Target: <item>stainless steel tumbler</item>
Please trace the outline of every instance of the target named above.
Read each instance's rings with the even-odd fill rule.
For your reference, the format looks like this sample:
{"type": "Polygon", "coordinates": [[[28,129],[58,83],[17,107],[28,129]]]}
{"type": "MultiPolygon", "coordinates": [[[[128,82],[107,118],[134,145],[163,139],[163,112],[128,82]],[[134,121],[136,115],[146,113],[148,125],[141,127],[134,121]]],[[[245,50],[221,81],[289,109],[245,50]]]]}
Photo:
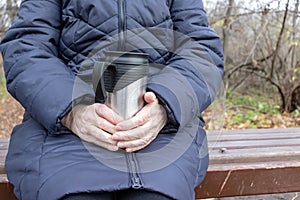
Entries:
{"type": "Polygon", "coordinates": [[[148,55],[141,53],[124,52],[116,51],[111,51],[106,53],[105,60],[104,62],[95,62],[93,74],[93,85],[95,93],[96,102],[101,102],[105,101],[105,105],[106,104],[125,119],[129,118],[136,114],[144,105],[144,101],[143,97],[145,93],[146,88],[147,78],[149,68],[148,59],[148,55]]]}

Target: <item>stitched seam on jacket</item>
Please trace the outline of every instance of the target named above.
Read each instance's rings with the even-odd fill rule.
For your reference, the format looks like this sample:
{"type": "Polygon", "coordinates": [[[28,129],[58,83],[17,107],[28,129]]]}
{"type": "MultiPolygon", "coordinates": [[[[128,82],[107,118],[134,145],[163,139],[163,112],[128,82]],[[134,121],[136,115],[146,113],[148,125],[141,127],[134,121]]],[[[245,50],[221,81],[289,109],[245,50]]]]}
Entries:
{"type": "Polygon", "coordinates": [[[114,15],[107,19],[102,22],[98,25],[96,27],[90,24],[86,21],[81,18],[75,16],[64,14],[62,15],[68,17],[79,20],[83,22],[93,28],[99,30],[96,28],[102,25],[113,18],[114,17],[118,15],[114,15]]]}
{"type": "Polygon", "coordinates": [[[167,21],[171,21],[171,18],[169,16],[161,21],[161,22],[156,23],[148,27],[144,27],[138,20],[131,16],[127,16],[132,19],[136,22],[142,27],[140,28],[149,28],[156,27],[162,24],[167,21]]]}
{"type": "MultiPolygon", "coordinates": [[[[70,61],[74,62],[74,58],[80,55],[84,57],[86,56],[84,55],[80,52],[77,52],[76,49],[71,49],[72,46],[74,46],[74,43],[72,43],[69,45],[67,45],[65,41],[62,39],[59,41],[64,44],[64,48],[66,48],[62,51],[59,51],[59,54],[63,55],[68,58],[68,62],[72,62],[70,61]],[[72,57],[67,57],[66,55],[64,52],[67,50],[68,51],[72,51],[72,55],[73,55],[72,57]]],[[[66,62],[65,65],[67,65],[66,62]]]]}
{"type": "MultiPolygon", "coordinates": [[[[152,60],[152,58],[149,58],[151,62],[154,62],[158,60],[163,59],[163,56],[167,54],[168,53],[166,53],[162,55],[161,55],[157,49],[153,48],[152,50],[156,52],[159,56],[160,57],[155,60],[152,60]]],[[[150,45],[152,44],[145,40],[143,41],[146,43],[151,47],[153,47],[150,45]]],[[[132,43],[130,43],[131,46],[135,47],[137,46],[132,43]]],[[[140,33],[142,32],[139,33],[134,36],[131,37],[133,37],[137,36],[143,33],[140,33]]],[[[130,39],[131,38],[127,39],[130,40],[130,39]]],[[[137,49],[139,49],[138,47],[137,49]]]]}
{"type": "MultiPolygon", "coordinates": [[[[210,31],[211,31],[209,27],[204,26],[200,27],[203,29],[199,30],[194,30],[187,32],[182,33],[185,35],[183,36],[180,37],[187,37],[185,36],[195,32],[210,31]]],[[[191,37],[194,41],[195,42],[200,42],[198,41],[197,40],[197,38],[196,40],[194,36],[193,38],[191,37]]],[[[199,35],[201,35],[200,33],[199,35]]]]}
{"type": "MultiPolygon", "coordinates": [[[[162,24],[168,21],[171,21],[171,18],[167,18],[165,19],[161,22],[157,24],[156,24],[153,26],[149,27],[148,28],[153,28],[162,24]]],[[[158,55],[164,59],[164,56],[168,54],[168,52],[164,53],[164,54],[159,53],[158,50],[157,51],[154,47],[153,49],[158,55]]],[[[144,30],[143,30],[135,35],[130,37],[131,38],[128,38],[129,42],[131,40],[129,39],[134,37],[142,34],[142,31],[146,31],[147,31],[147,28],[147,27],[143,27],[144,30]]],[[[129,17],[132,19],[140,25],[141,25],[142,28],[142,26],[137,20],[132,17],[129,17]]],[[[161,59],[162,58],[158,58],[154,60],[152,60],[152,62],[156,62],[156,61],[161,59]]],[[[149,42],[145,41],[143,42],[147,42],[149,45],[150,46],[152,45],[149,42]]],[[[131,43],[130,45],[134,46],[135,48],[135,45],[131,43]]],[[[153,34],[152,34],[152,35],[156,36],[153,34]]],[[[166,50],[170,51],[167,49],[166,49],[166,50]]],[[[160,49],[163,50],[165,49],[160,49]]]]}
{"type": "MultiPolygon", "coordinates": [[[[74,16],[64,14],[64,16],[70,17],[74,19],[79,20],[85,23],[85,25],[87,25],[91,27],[92,29],[83,34],[81,37],[85,37],[84,36],[92,31],[96,31],[99,32],[104,35],[109,35],[109,33],[106,33],[98,29],[98,28],[111,19],[111,18],[108,19],[103,22],[97,26],[95,27],[90,24],[82,19],[79,18],[74,16]]],[[[71,61],[74,61],[74,58],[78,56],[79,55],[81,55],[85,57],[87,55],[82,54],[82,53],[77,51],[77,49],[71,49],[71,47],[75,45],[74,43],[75,41],[72,43],[68,45],[67,45],[63,39],[60,40],[64,43],[64,44],[66,48],[71,50],[76,53],[74,54],[76,55],[71,56],[73,57],[68,59],[71,61]]],[[[116,14],[115,16],[117,16],[116,14]]]]}
{"type": "MultiPolygon", "coordinates": [[[[60,8],[60,4],[58,3],[55,2],[57,1],[45,0],[35,0],[35,2],[40,1],[44,2],[45,1],[46,1],[53,4],[58,5],[60,8]]],[[[21,2],[20,6],[23,4],[32,2],[33,1],[25,0],[21,2]]]]}
{"type": "Polygon", "coordinates": [[[47,134],[45,134],[44,139],[42,145],[41,153],[39,159],[38,164],[39,162],[39,173],[38,171],[39,175],[38,186],[37,190],[38,188],[37,193],[37,197],[36,195],[37,200],[38,200],[40,188],[41,182],[40,178],[41,176],[41,166],[42,154],[43,156],[45,142],[47,138],[47,134]]]}
{"type": "Polygon", "coordinates": [[[203,12],[204,12],[206,11],[202,8],[188,8],[186,9],[174,9],[171,13],[175,14],[176,13],[186,11],[197,11],[198,13],[199,10],[203,12]]]}
{"type": "MultiPolygon", "coordinates": [[[[15,30],[19,29],[28,28],[27,25],[23,26],[24,25],[20,26],[16,26],[13,24],[10,28],[10,30],[15,30]]],[[[58,33],[56,34],[60,34],[60,31],[55,28],[51,26],[47,26],[47,29],[51,29],[52,30],[56,32],[58,33]]],[[[30,39],[29,40],[32,38],[24,37],[26,38],[21,37],[19,38],[18,38],[15,40],[12,41],[22,40],[26,39],[26,40],[30,39]]],[[[27,33],[23,35],[35,35],[33,34],[32,34],[26,30],[25,32],[27,33]]],[[[34,39],[34,41],[38,41],[38,37],[34,37],[31,39],[34,39]]],[[[32,26],[33,28],[37,28],[36,26],[32,26]]],[[[45,40],[40,40],[43,42],[45,42],[45,40]]],[[[43,29],[46,29],[46,28],[42,26],[43,29]]],[[[49,33],[48,31],[47,34],[49,33]]]]}
{"type": "Polygon", "coordinates": [[[189,180],[183,170],[175,163],[174,162],[174,166],[181,172],[185,179],[187,184],[190,182],[187,180],[189,180]]]}

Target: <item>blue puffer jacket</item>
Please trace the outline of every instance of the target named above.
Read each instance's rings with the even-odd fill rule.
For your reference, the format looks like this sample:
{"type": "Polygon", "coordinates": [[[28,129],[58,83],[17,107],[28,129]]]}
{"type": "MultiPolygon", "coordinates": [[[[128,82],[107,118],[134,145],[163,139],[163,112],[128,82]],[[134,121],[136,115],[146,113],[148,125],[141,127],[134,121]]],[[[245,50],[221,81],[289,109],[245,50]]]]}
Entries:
{"type": "Polygon", "coordinates": [[[179,200],[195,199],[194,189],[204,178],[208,164],[208,155],[205,132],[202,128],[204,124],[200,114],[213,101],[222,77],[223,67],[221,42],[215,32],[209,28],[206,15],[201,0],[69,0],[22,0],[17,17],[3,39],[0,46],[3,57],[8,90],[23,106],[26,110],[23,123],[14,128],[6,161],[6,168],[9,180],[14,186],[16,197],[23,200],[46,199],[58,199],[69,193],[101,191],[111,191],[129,188],[142,188],[160,192],[179,200]],[[129,154],[121,150],[117,152],[110,152],[99,147],[85,143],[61,125],[60,120],[71,108],[74,103],[93,103],[94,93],[88,80],[94,61],[103,57],[105,50],[120,50],[149,53],[149,60],[152,65],[147,85],[148,89],[155,92],[168,112],[169,122],[155,140],[148,146],[140,151],[129,154]]]}

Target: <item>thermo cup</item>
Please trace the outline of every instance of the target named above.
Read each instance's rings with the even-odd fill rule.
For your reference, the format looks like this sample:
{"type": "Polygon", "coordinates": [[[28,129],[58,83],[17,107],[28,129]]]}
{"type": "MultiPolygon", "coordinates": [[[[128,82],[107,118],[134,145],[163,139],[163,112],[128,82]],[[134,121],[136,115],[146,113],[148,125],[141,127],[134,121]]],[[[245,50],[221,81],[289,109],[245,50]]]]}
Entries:
{"type": "Polygon", "coordinates": [[[144,101],[143,97],[145,93],[146,89],[148,70],[149,70],[148,55],[141,53],[126,52],[114,51],[110,51],[105,54],[105,60],[102,62],[95,62],[94,66],[93,77],[93,85],[95,93],[96,102],[106,101],[104,103],[111,108],[125,119],[129,118],[136,114],[144,105],[144,101]]]}

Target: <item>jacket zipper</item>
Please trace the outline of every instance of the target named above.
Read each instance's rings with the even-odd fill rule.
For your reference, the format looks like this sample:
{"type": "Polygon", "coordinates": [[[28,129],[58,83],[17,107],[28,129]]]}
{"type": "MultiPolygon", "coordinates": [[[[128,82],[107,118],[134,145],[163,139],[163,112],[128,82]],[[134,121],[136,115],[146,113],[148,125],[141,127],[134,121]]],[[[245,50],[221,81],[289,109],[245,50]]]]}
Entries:
{"type": "MultiPolygon", "coordinates": [[[[134,153],[126,153],[126,157],[127,163],[129,169],[130,181],[131,187],[134,189],[139,189],[143,187],[143,185],[139,174],[138,173],[139,171],[136,158],[134,153]]],[[[123,51],[125,50],[125,36],[126,32],[125,13],[125,0],[118,0],[119,24],[118,31],[119,35],[118,46],[118,50],[123,51]]]]}
{"type": "Polygon", "coordinates": [[[137,165],[137,161],[134,153],[126,153],[126,157],[127,159],[130,176],[131,186],[134,189],[139,189],[143,188],[143,185],[139,174],[138,173],[139,170],[137,165]]]}
{"type": "Polygon", "coordinates": [[[118,0],[118,4],[119,18],[119,25],[118,29],[119,27],[118,34],[119,32],[118,48],[120,51],[124,51],[125,35],[125,29],[126,31],[125,22],[125,0],[118,0]]]}

